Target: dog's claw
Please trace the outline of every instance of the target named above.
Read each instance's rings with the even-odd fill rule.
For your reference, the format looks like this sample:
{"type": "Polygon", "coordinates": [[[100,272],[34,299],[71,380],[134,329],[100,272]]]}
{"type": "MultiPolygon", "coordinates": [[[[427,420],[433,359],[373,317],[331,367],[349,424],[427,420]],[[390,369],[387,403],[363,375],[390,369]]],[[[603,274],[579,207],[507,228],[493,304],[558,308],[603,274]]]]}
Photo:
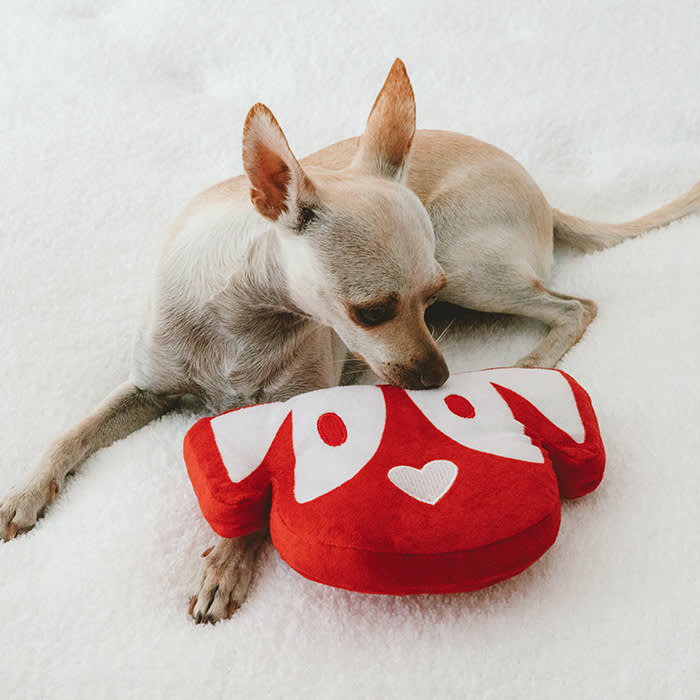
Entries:
{"type": "Polygon", "coordinates": [[[202,551],[201,557],[204,558],[208,556],[214,548],[214,546],[211,546],[203,552],[202,551]]]}
{"type": "Polygon", "coordinates": [[[57,482],[53,479],[50,483],[49,492],[49,501],[52,505],[55,502],[59,489],[57,482]]]}
{"type": "Polygon", "coordinates": [[[18,525],[12,521],[7,528],[7,535],[6,540],[8,541],[13,540],[17,536],[19,529],[18,525]]]}
{"type": "Polygon", "coordinates": [[[225,619],[231,619],[234,613],[239,609],[240,605],[235,601],[231,600],[226,608],[225,615],[225,619]]]}

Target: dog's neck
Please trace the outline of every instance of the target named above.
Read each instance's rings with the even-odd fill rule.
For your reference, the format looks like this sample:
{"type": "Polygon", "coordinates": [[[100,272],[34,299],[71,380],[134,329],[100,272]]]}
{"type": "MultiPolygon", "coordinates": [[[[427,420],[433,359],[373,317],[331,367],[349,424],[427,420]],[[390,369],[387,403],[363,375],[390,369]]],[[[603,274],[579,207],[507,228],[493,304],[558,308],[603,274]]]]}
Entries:
{"type": "MultiPolygon", "coordinates": [[[[166,347],[174,360],[166,364],[161,356],[144,364],[148,369],[158,360],[162,371],[158,378],[164,386],[177,385],[180,392],[195,394],[215,412],[255,403],[283,400],[301,392],[337,384],[340,378],[344,348],[332,330],[320,322],[296,300],[304,298],[304,290],[293,288],[294,281],[301,276],[298,260],[280,245],[281,233],[269,228],[254,239],[245,251],[229,260],[217,260],[218,265],[227,266],[232,272],[222,287],[206,300],[193,299],[184,305],[176,285],[160,298],[155,330],[151,331],[157,342],[156,347],[166,347]]],[[[144,344],[140,352],[149,352],[148,346],[144,344]]],[[[210,271],[209,279],[217,279],[210,271]]]]}
{"type": "Polygon", "coordinates": [[[315,386],[327,386],[328,363],[319,354],[318,346],[330,346],[331,329],[321,326],[295,302],[296,295],[290,292],[290,273],[282,258],[282,251],[277,233],[271,231],[259,239],[250,249],[247,264],[231,278],[225,289],[207,304],[207,316],[211,322],[210,328],[225,329],[226,342],[235,348],[235,365],[228,368],[230,385],[241,397],[242,403],[261,402],[284,399],[315,386]]]}
{"type": "MultiPolygon", "coordinates": [[[[258,324],[270,320],[284,324],[286,332],[312,321],[310,315],[302,309],[295,299],[298,295],[291,293],[288,266],[282,258],[282,252],[279,238],[276,232],[269,230],[253,243],[248,251],[245,265],[231,277],[225,289],[216,298],[221,299],[228,311],[232,313],[236,320],[236,332],[258,331],[258,324]]],[[[277,333],[284,329],[278,328],[277,333]]]]}

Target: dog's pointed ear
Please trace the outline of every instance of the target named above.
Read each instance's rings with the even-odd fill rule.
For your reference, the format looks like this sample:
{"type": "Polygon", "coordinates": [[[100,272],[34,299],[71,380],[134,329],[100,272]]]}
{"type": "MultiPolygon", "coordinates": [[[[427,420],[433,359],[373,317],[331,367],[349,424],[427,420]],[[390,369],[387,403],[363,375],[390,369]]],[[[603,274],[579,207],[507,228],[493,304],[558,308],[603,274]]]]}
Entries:
{"type": "Polygon", "coordinates": [[[251,184],[250,199],[258,212],[270,220],[278,222],[295,231],[301,231],[314,216],[314,207],[318,202],[314,186],[291,151],[285,136],[273,114],[265,105],[258,103],[251,108],[245,120],[242,143],[243,165],[251,184]]]}
{"type": "Polygon", "coordinates": [[[394,62],[383,86],[377,97],[370,113],[364,133],[360,139],[359,150],[353,162],[353,166],[370,170],[379,175],[400,181],[403,177],[405,164],[415,132],[416,125],[415,102],[414,93],[403,62],[397,58],[394,62]]]}

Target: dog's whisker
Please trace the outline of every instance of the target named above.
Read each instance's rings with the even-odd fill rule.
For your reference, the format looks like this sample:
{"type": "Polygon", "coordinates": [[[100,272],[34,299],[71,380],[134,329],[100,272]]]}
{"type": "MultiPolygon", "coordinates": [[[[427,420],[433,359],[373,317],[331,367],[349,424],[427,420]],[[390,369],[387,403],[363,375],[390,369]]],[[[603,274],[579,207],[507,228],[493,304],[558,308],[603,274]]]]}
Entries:
{"type": "Polygon", "coordinates": [[[448,332],[454,323],[455,320],[456,319],[452,318],[436,339],[436,343],[438,343],[442,341],[442,340],[448,332]]]}

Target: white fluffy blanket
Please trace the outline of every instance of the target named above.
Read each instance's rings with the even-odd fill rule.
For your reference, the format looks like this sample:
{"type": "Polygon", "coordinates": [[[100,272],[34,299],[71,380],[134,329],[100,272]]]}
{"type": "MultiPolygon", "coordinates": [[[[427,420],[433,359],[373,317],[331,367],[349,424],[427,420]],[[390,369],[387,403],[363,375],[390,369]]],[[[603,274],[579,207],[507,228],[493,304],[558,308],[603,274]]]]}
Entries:
{"type": "MultiPolygon", "coordinates": [[[[5,398],[1,405],[0,496],[32,468],[47,443],[76,422],[127,375],[131,335],[147,292],[161,233],[193,193],[240,171],[240,134],[246,111],[257,100],[271,106],[299,156],[359,131],[394,56],[405,59],[417,94],[419,126],[467,132],[510,151],[530,170],[554,207],[592,218],[619,220],[639,215],[687,190],[700,176],[700,8],[695,1],[410,2],[396,0],[331,3],[254,1],[26,0],[0,4],[0,373],[5,398]]],[[[693,216],[613,249],[585,256],[559,250],[553,287],[598,301],[599,317],[561,365],[587,387],[597,408],[608,451],[607,475],[597,493],[565,506],[557,544],[524,575],[475,594],[397,598],[351,594],[308,582],[290,570],[268,546],[248,601],[230,622],[197,628],[185,613],[200,563],[199,554],[212,542],[185,475],[180,444],[192,417],[171,415],[92,457],[33,532],[0,547],[0,697],[10,700],[97,698],[462,698],[499,700],[530,698],[700,698],[699,522],[700,470],[700,216],[693,216]]],[[[532,322],[465,317],[453,327],[444,344],[453,371],[510,363],[533,346],[544,330],[532,322]]]]}

